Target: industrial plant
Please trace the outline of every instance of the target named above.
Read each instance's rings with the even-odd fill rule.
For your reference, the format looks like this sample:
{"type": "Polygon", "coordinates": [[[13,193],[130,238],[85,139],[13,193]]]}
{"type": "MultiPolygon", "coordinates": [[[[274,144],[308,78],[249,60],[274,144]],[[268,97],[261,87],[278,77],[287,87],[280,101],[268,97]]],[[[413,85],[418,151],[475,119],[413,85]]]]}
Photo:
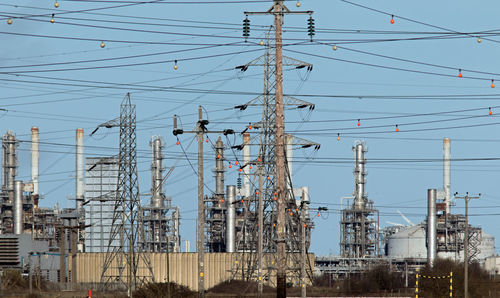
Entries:
{"type": "MultiPolygon", "coordinates": [[[[330,288],[367,275],[375,268],[388,268],[403,280],[406,295],[414,287],[417,298],[420,273],[444,259],[464,267],[465,298],[467,294],[469,263],[495,277],[500,271],[500,258],[495,251],[495,237],[469,218],[469,202],[482,197],[480,193],[459,193],[452,183],[452,140],[441,135],[417,139],[439,143],[425,148],[438,151],[434,166],[440,176],[414,182],[419,193],[390,189],[375,174],[374,183],[379,191],[371,193],[368,172],[377,162],[398,163],[398,148],[387,158],[370,158],[370,153],[386,140],[389,132],[375,130],[394,126],[396,133],[411,125],[424,125],[425,121],[385,124],[382,120],[447,114],[443,121],[483,120],[495,115],[475,108],[436,113],[425,110],[416,114],[374,111],[366,99],[413,99],[413,95],[368,95],[357,84],[343,95],[299,90],[314,68],[312,63],[284,55],[320,59],[413,74],[456,77],[445,72],[456,68],[423,62],[422,67],[439,67],[442,74],[338,57],[340,52],[389,59],[394,57],[350,48],[364,39],[342,39],[339,43],[326,39],[315,40],[316,30],[312,10],[299,10],[302,2],[296,1],[296,10],[289,9],[284,1],[274,0],[271,7],[263,11],[244,11],[242,40],[222,46],[239,46],[237,53],[209,53],[199,57],[181,57],[184,50],[149,52],[125,56],[68,62],[77,70],[98,70],[108,59],[114,63],[102,68],[133,67],[142,63],[118,64],[128,60],[169,54],[168,60],[148,61],[145,65],[173,64],[173,71],[179,73],[180,64],[225,56],[232,57],[210,70],[186,74],[187,80],[175,85],[154,79],[133,84],[111,83],[101,86],[97,80],[72,79],[64,88],[78,86],[103,90],[119,90],[120,99],[102,115],[83,115],[89,127],[69,122],[70,139],[59,145],[68,147],[72,158],[69,182],[74,182],[74,193],[61,200],[62,186],[55,187],[58,197],[44,191],[44,161],[49,159],[39,145],[54,144],[44,139],[42,123],[30,123],[29,140],[21,138],[28,131],[4,130],[1,140],[2,161],[0,199],[0,278],[13,271],[31,287],[45,283],[60,291],[95,291],[103,295],[118,293],[132,297],[140,290],[153,285],[170,298],[172,287],[183,287],[203,298],[209,290],[230,282],[243,282],[261,298],[266,288],[276,292],[276,297],[285,298],[289,288],[307,298],[307,289],[327,281],[330,288]],[[214,73],[231,73],[238,79],[252,71],[264,78],[256,83],[258,90],[221,90],[201,87],[190,81],[214,73]],[[148,98],[147,92],[200,95],[189,101],[195,108],[182,116],[185,99],[168,99],[181,105],[145,118],[138,102],[141,96],[158,105],[165,103],[165,98],[148,98]],[[427,210],[418,215],[397,211],[397,222],[387,220],[389,216],[386,197],[411,199],[414,207],[427,210]],[[318,98],[356,101],[357,107],[345,112],[341,102],[331,110],[307,100],[318,98]],[[273,16],[273,25],[257,25],[258,37],[250,37],[250,18],[256,15],[273,16]],[[284,92],[284,71],[297,72],[299,85],[295,92],[284,92]],[[285,16],[306,16],[307,31],[295,26],[283,28],[285,16]],[[310,121],[326,126],[300,130],[318,106],[329,117],[310,121]],[[340,170],[333,174],[299,173],[304,165],[340,170]],[[291,48],[305,45],[326,46],[330,54],[296,51],[291,48]],[[208,95],[231,95],[233,100],[217,103],[199,98],[208,95]],[[315,253],[316,237],[322,238],[329,256],[315,253]],[[172,177],[190,185],[188,189],[169,189],[172,177]],[[361,113],[371,114],[367,121],[379,122],[361,131],[361,113]],[[282,39],[284,33],[307,34],[307,38],[282,39]],[[240,54],[255,52],[255,56],[236,62],[231,60],[240,54]],[[332,113],[352,113],[354,118],[338,119],[332,113]],[[29,155],[20,153],[23,143],[29,145],[29,155]],[[157,123],[166,121],[154,130],[143,123],[157,123]],[[219,119],[211,115],[218,112],[231,114],[219,119]],[[322,224],[328,226],[328,232],[316,233],[322,224]],[[90,146],[113,141],[110,147],[90,146]],[[91,62],[93,66],[80,69],[78,65],[91,62]],[[21,175],[18,170],[28,169],[31,175],[21,175]],[[321,137],[326,141],[337,140],[324,145],[317,140],[321,137]],[[181,167],[187,168],[187,175],[178,174],[181,167]],[[328,155],[316,158],[315,154],[326,151],[328,155]],[[465,203],[464,213],[456,205],[465,203]],[[340,172],[342,162],[348,172],[340,172]]],[[[139,46],[194,46],[210,51],[222,45],[210,42],[190,43],[196,34],[187,33],[175,41],[109,41],[139,46]]],[[[235,31],[231,23],[163,19],[147,16],[147,22],[173,21],[178,28],[225,29],[235,31]]],[[[85,21],[92,30],[112,28],[94,24],[105,21],[73,18],[64,15],[118,7],[64,11],[57,19],[51,14],[50,24],[85,21]]],[[[112,24],[128,34],[164,34],[161,30],[129,29],[125,26],[155,26],[161,23],[139,23],[134,15],[134,22],[115,20],[112,24]]],[[[317,30],[323,34],[390,34],[398,37],[402,31],[330,29],[317,30]]],[[[436,39],[472,37],[452,29],[445,33],[424,32],[436,39]]],[[[414,98],[429,100],[466,100],[466,95],[422,95],[414,98]]],[[[398,16],[349,1],[339,2],[390,16],[385,25],[393,25],[398,16]]],[[[59,67],[49,63],[6,67],[36,73],[39,67],[59,67]]],[[[100,42],[98,51],[106,48],[108,41],[90,38],[65,37],[71,41],[100,42]]],[[[460,70],[457,77],[496,75],[492,72],[460,70]]],[[[40,15],[22,16],[8,17],[6,26],[22,20],[39,19],[40,15]]],[[[439,30],[444,28],[408,18],[400,19],[439,30]]],[[[449,279],[451,298],[453,271],[434,279],[449,279]]],[[[120,7],[157,3],[125,1],[120,7]]],[[[107,13],[93,12],[103,18],[128,17],[107,13]]],[[[399,63],[420,64],[414,60],[394,58],[399,63]]],[[[218,4],[218,1],[187,2],[198,5],[218,4]]],[[[214,39],[222,36],[204,32],[200,37],[214,39]]],[[[19,80],[18,72],[0,72],[19,80]]],[[[499,32],[485,31],[485,41],[499,32]]],[[[411,32],[412,40],[418,40],[422,32],[411,32]]],[[[465,124],[443,129],[470,129],[465,124]]],[[[34,80],[49,79],[20,72],[34,80]]],[[[59,34],[43,35],[34,36],[58,39],[59,34]]],[[[200,83],[227,82],[221,75],[217,80],[200,83]]],[[[179,2],[158,1],[164,4],[187,4],[179,2]]],[[[260,1],[228,1],[233,4],[260,1]]],[[[370,38],[369,43],[383,41],[370,38]]]]}

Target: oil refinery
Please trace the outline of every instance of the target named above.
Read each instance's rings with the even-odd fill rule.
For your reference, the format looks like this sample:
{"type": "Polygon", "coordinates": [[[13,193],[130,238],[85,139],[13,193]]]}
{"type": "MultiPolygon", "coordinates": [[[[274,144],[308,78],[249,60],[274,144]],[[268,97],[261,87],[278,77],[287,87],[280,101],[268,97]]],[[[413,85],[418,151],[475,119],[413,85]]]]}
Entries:
{"type": "Polygon", "coordinates": [[[481,7],[462,1],[417,5],[395,1],[362,4],[349,0],[329,1],[267,0],[177,1],[65,0],[48,3],[1,3],[2,57],[0,61],[1,182],[0,195],[0,295],[82,297],[199,297],[341,297],[345,296],[438,297],[494,297],[500,295],[500,258],[494,243],[500,236],[495,224],[498,217],[499,125],[500,95],[495,90],[498,38],[496,4],[481,7]]]}

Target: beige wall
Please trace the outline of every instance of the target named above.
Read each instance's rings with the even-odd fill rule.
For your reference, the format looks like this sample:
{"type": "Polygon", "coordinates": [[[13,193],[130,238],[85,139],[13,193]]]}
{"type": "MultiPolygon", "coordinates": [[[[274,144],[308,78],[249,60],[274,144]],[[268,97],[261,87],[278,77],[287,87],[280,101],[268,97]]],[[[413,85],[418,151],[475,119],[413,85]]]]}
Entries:
{"type": "MultiPolygon", "coordinates": [[[[205,253],[205,288],[208,289],[224,281],[232,279],[246,279],[249,274],[249,268],[255,268],[257,263],[256,254],[246,253],[205,253]]],[[[179,284],[187,286],[193,290],[197,291],[197,278],[198,274],[197,263],[197,253],[170,253],[169,262],[170,276],[170,280],[179,284]]],[[[102,268],[104,262],[105,254],[101,253],[80,253],[76,255],[77,269],[77,283],[99,283],[101,279],[102,268]]],[[[166,253],[148,253],[153,268],[154,278],[156,282],[165,282],[167,279],[167,262],[166,253]]],[[[274,262],[275,254],[264,254],[263,263],[263,278],[266,284],[273,285],[275,282],[274,262]]],[[[289,281],[296,285],[299,283],[298,274],[300,255],[298,254],[293,255],[289,254],[288,259],[290,271],[287,275],[289,281]]],[[[140,258],[138,276],[145,276],[147,281],[150,275],[144,264],[143,258],[140,258]]],[[[108,270],[112,275],[118,275],[118,263],[125,264],[124,260],[118,260],[117,257],[108,270]]],[[[314,267],[314,255],[310,253],[309,260],[310,268],[314,267]]],[[[256,268],[255,271],[251,271],[251,280],[257,280],[256,268]]],[[[126,280],[127,271],[125,266],[123,273],[123,279],[126,280]]]]}

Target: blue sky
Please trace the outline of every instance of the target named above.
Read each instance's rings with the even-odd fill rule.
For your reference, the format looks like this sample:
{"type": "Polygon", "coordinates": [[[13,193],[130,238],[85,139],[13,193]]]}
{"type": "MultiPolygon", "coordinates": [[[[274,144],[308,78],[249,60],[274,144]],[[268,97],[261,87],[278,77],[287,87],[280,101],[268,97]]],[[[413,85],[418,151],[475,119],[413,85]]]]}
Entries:
{"type": "MultiPolygon", "coordinates": [[[[381,227],[389,221],[405,223],[396,210],[403,212],[414,222],[420,222],[425,217],[427,188],[442,188],[442,138],[451,137],[453,158],[465,160],[452,162],[452,193],[482,193],[481,199],[471,203],[471,223],[500,239],[495,223],[500,213],[500,195],[498,191],[500,146],[497,115],[500,111],[500,84],[491,89],[491,79],[500,80],[498,21],[496,13],[500,5],[495,1],[418,1],[374,1],[357,2],[379,11],[370,10],[341,1],[318,1],[303,0],[300,10],[313,10],[317,31],[314,42],[309,42],[306,34],[307,16],[286,16],[284,38],[294,45],[286,45],[284,55],[314,64],[314,68],[308,77],[303,71],[290,70],[285,72],[285,92],[315,104],[316,108],[311,115],[294,111],[286,111],[287,131],[322,145],[317,153],[295,151],[294,180],[296,186],[309,185],[312,207],[328,206],[331,211],[316,218],[311,250],[318,254],[339,253],[339,198],[351,195],[354,186],[352,145],[357,138],[367,143],[367,193],[379,210],[381,227]],[[420,62],[414,63],[385,58],[381,55],[420,62]],[[457,78],[460,68],[464,78],[457,78]],[[405,163],[396,159],[412,159],[405,163]],[[487,115],[490,106],[494,115],[487,115]],[[393,13],[395,22],[389,23],[393,13]]],[[[84,127],[87,156],[117,154],[118,130],[101,130],[93,137],[87,136],[97,125],[118,116],[120,102],[128,91],[137,105],[140,193],[150,192],[150,138],[160,134],[166,142],[166,166],[173,166],[182,154],[171,133],[173,115],[178,114],[186,131],[194,127],[198,105],[204,105],[213,129],[232,128],[239,132],[251,121],[258,121],[260,111],[254,108],[238,113],[232,107],[250,100],[263,89],[262,69],[250,69],[243,74],[233,69],[264,53],[258,43],[263,36],[262,26],[273,24],[271,16],[251,16],[251,39],[246,44],[241,37],[242,11],[263,11],[270,7],[272,1],[247,3],[169,3],[165,1],[104,9],[129,2],[59,1],[59,9],[50,1],[20,1],[0,1],[0,107],[9,110],[0,115],[1,134],[11,128],[21,141],[29,141],[30,126],[38,126],[40,130],[40,190],[43,195],[42,206],[52,206],[57,202],[63,207],[72,207],[74,192],[74,147],[75,128],[84,127]],[[171,87],[199,89],[206,92],[185,92],[171,87]],[[176,59],[179,70],[172,69],[176,59]],[[55,23],[49,23],[53,12],[55,23]]],[[[182,210],[181,236],[195,247],[196,177],[185,158],[181,157],[164,190],[182,210]]],[[[19,179],[29,180],[29,143],[21,142],[19,149],[19,179]]],[[[213,158],[207,145],[206,169],[213,169],[213,158]]],[[[228,170],[227,184],[235,184],[237,171],[228,170]]],[[[457,201],[452,211],[463,214],[463,201],[457,201]]],[[[187,151],[194,165],[196,148],[192,145],[187,151]]],[[[213,189],[212,172],[206,171],[206,183],[213,189]]],[[[180,140],[187,147],[193,136],[185,135],[180,140]]],[[[291,10],[297,9],[294,1],[286,1],[291,10]]]]}

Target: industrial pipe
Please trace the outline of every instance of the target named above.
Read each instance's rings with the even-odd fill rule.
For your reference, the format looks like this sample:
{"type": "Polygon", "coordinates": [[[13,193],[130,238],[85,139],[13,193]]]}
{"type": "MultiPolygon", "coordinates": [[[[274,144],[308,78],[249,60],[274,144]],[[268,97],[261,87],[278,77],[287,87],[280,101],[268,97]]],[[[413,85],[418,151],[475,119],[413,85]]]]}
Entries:
{"type": "Polygon", "coordinates": [[[436,209],[436,205],[437,189],[429,189],[427,194],[428,198],[428,203],[427,226],[427,261],[430,266],[433,266],[437,253],[437,222],[436,209]]]}
{"type": "Polygon", "coordinates": [[[84,132],[82,128],[78,128],[76,131],[76,187],[75,196],[76,202],[75,207],[78,212],[82,209],[84,199],[83,196],[83,172],[84,162],[83,151],[84,151],[83,136],[84,132]]]}
{"type": "Polygon", "coordinates": [[[446,209],[446,214],[450,214],[451,191],[451,160],[450,162],[451,156],[451,142],[449,138],[444,138],[443,141],[443,180],[444,198],[446,209]]]}
{"type": "Polygon", "coordinates": [[[236,218],[235,209],[236,187],[233,185],[228,185],[226,189],[227,194],[226,195],[227,199],[226,201],[227,205],[226,228],[226,252],[235,252],[235,222],[236,218]]]}
{"type": "Polygon", "coordinates": [[[14,211],[14,234],[18,235],[23,233],[23,210],[22,189],[22,181],[15,181],[14,186],[14,203],[13,207],[14,211]]]}

